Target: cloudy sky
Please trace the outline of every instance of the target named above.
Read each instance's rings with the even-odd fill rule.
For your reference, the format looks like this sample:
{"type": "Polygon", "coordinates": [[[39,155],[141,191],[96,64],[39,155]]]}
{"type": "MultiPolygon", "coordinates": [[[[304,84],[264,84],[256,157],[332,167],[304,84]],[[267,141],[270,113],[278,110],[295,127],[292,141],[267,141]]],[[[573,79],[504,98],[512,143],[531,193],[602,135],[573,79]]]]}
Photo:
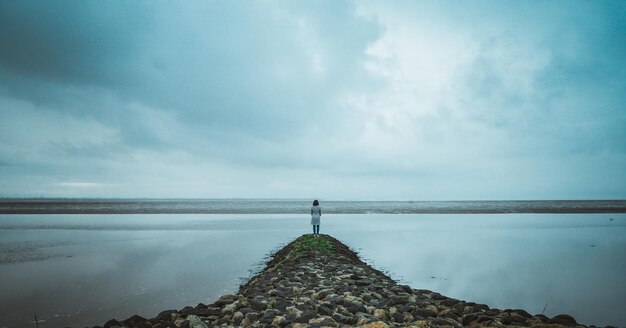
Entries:
{"type": "Polygon", "coordinates": [[[626,199],[626,1],[550,1],[344,2],[330,1],[184,1],[1,1],[0,11],[0,197],[156,197],[376,199],[391,200],[554,199],[626,199]]]}

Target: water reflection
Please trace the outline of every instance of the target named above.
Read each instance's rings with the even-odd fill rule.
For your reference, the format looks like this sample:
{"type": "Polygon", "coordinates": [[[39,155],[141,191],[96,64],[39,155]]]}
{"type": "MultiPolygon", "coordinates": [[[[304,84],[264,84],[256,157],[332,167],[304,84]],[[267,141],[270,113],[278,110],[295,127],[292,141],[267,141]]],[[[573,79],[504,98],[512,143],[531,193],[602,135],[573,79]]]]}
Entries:
{"type": "MultiPolygon", "coordinates": [[[[162,310],[210,302],[223,293],[235,291],[242,277],[247,277],[269,251],[308,231],[308,217],[292,215],[34,215],[12,216],[0,216],[0,253],[13,254],[0,268],[0,327],[32,327],[33,311],[45,321],[41,327],[100,325],[110,318],[124,319],[136,313],[150,318],[162,310]],[[19,262],[19,245],[31,245],[25,256],[37,255],[29,260],[19,262]]],[[[321,233],[330,233],[359,251],[369,262],[417,288],[431,289],[452,297],[484,303],[501,308],[522,308],[532,313],[540,313],[547,303],[546,314],[571,313],[582,323],[626,325],[626,316],[621,312],[626,295],[626,215],[543,215],[334,215],[323,218],[321,233]]]]}

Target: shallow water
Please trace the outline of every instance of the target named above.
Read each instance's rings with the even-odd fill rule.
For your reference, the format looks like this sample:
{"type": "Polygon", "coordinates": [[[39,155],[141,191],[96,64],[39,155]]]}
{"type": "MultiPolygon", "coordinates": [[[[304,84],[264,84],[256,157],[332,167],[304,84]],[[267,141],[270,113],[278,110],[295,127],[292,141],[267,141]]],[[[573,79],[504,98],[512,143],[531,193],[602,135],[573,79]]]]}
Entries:
{"type": "MultiPolygon", "coordinates": [[[[265,255],[309,230],[308,217],[296,215],[191,215],[0,215],[0,327],[31,327],[36,312],[42,328],[70,325],[75,327],[100,324],[111,318],[124,319],[134,314],[151,317],[166,309],[211,302],[224,293],[235,292],[240,282],[260,268],[265,255]]],[[[626,214],[469,214],[353,215],[326,215],[322,219],[322,233],[329,233],[356,249],[369,263],[415,288],[430,289],[451,297],[482,303],[499,308],[522,308],[533,314],[543,312],[549,316],[567,312],[584,324],[626,326],[626,316],[623,312],[626,297],[626,214]]]]}

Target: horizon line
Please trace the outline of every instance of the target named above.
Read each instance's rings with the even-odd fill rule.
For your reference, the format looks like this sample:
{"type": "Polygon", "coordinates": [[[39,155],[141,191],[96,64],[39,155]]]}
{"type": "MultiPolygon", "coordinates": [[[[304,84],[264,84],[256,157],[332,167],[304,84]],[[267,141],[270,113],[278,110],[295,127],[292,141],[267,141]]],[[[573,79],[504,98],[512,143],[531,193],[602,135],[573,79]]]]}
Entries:
{"type": "MultiPolygon", "coordinates": [[[[23,200],[114,200],[149,200],[169,201],[186,200],[211,201],[209,200],[222,201],[232,200],[239,201],[309,201],[314,198],[283,198],[279,197],[275,198],[222,197],[224,198],[200,197],[50,197],[43,196],[39,197],[0,197],[0,201],[23,200]]],[[[458,199],[454,200],[396,199],[332,199],[316,198],[321,201],[332,202],[424,202],[528,202],[551,201],[561,201],[565,202],[578,201],[626,201],[626,199],[612,199],[608,198],[596,199],[592,198],[584,199],[458,199]]]]}

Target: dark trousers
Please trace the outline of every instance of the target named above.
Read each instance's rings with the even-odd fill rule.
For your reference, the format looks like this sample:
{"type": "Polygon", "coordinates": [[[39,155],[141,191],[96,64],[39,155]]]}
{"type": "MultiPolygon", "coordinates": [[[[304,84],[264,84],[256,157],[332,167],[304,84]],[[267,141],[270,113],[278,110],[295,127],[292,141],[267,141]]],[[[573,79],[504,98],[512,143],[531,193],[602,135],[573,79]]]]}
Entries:
{"type": "Polygon", "coordinates": [[[319,230],[320,226],[318,225],[313,225],[313,233],[315,234],[319,234],[319,230]]]}

